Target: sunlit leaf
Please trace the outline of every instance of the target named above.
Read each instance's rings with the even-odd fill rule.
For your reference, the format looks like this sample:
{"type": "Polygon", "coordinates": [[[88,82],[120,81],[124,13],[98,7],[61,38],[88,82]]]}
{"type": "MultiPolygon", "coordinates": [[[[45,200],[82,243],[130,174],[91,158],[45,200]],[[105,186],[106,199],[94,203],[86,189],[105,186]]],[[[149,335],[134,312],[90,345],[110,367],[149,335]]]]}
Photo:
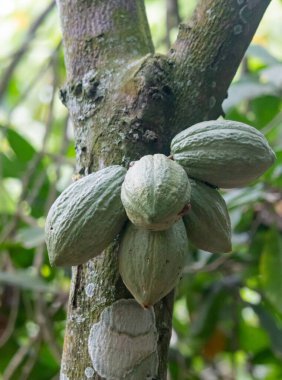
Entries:
{"type": "Polygon", "coordinates": [[[10,177],[17,178],[21,176],[23,169],[23,165],[17,161],[18,160],[8,158],[4,153],[0,153],[0,173],[1,177],[10,177]]]}
{"type": "Polygon", "coordinates": [[[251,105],[252,110],[255,116],[255,119],[253,123],[256,128],[260,129],[265,126],[269,124],[276,116],[280,111],[281,107],[281,101],[280,97],[276,96],[267,95],[267,96],[258,97],[258,98],[252,100],[251,105]]]}
{"type": "Polygon", "coordinates": [[[261,351],[269,346],[269,340],[268,336],[264,330],[260,327],[253,326],[249,324],[248,324],[242,320],[239,327],[239,335],[240,347],[247,352],[252,352],[252,354],[256,353],[261,351]]]}
{"type": "Polygon", "coordinates": [[[269,65],[271,65],[275,64],[279,62],[266,48],[261,45],[255,44],[251,44],[248,49],[246,53],[247,56],[251,56],[256,57],[260,59],[265,63],[269,65]]]}
{"type": "Polygon", "coordinates": [[[259,201],[263,199],[264,195],[263,185],[259,182],[258,184],[252,187],[248,187],[244,188],[231,190],[229,191],[224,193],[224,198],[229,210],[248,204],[248,205],[255,202],[259,201]]]}
{"type": "Polygon", "coordinates": [[[276,64],[266,69],[262,70],[261,74],[261,78],[268,82],[273,84],[275,87],[282,88],[282,64],[276,64]]]}
{"type": "Polygon", "coordinates": [[[254,81],[248,80],[250,81],[243,81],[235,83],[231,85],[228,91],[228,97],[223,103],[223,108],[226,113],[232,108],[236,106],[243,101],[253,99],[261,96],[268,95],[272,95],[277,93],[277,89],[271,84],[264,84],[254,81]]]}
{"type": "Polygon", "coordinates": [[[3,183],[0,182],[0,213],[3,214],[12,214],[16,209],[16,205],[13,199],[10,194],[6,188],[3,183]]]}
{"type": "Polygon", "coordinates": [[[32,248],[44,243],[44,229],[39,227],[30,227],[26,228],[23,228],[19,230],[16,238],[17,241],[27,248],[32,248]]]}
{"type": "Polygon", "coordinates": [[[16,131],[15,130],[11,128],[7,128],[6,131],[6,137],[11,147],[15,153],[18,158],[20,162],[29,162],[33,157],[33,156],[36,152],[33,146],[22,136],[16,131]]]}
{"type": "Polygon", "coordinates": [[[260,305],[251,305],[251,306],[254,310],[258,316],[262,327],[264,328],[268,335],[270,339],[272,347],[277,356],[281,357],[282,359],[282,326],[278,326],[278,325],[275,319],[265,308],[260,305]]]}
{"type": "Polygon", "coordinates": [[[23,270],[18,270],[13,272],[6,272],[0,271],[0,283],[5,284],[16,286],[22,288],[40,292],[57,292],[57,290],[51,285],[45,282],[39,277],[28,272],[23,270]]]}

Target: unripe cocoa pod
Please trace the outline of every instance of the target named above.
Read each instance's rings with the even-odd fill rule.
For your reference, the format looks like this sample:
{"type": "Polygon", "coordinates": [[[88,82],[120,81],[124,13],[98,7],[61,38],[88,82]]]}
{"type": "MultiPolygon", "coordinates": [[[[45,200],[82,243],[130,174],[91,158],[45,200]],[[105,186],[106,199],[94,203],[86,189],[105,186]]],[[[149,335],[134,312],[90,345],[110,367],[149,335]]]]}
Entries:
{"type": "Polygon", "coordinates": [[[150,230],[163,230],[167,229],[177,220],[181,218],[183,208],[189,203],[190,197],[190,184],[184,169],[180,165],[161,154],[143,156],[139,161],[136,161],[126,174],[121,193],[121,198],[129,219],[138,227],[150,230]]]}
{"type": "Polygon", "coordinates": [[[186,228],[188,238],[197,248],[214,253],[220,253],[232,251],[231,240],[231,228],[229,214],[224,199],[217,190],[199,181],[191,180],[190,181],[192,190],[191,193],[191,209],[183,218],[186,228]]]}
{"type": "Polygon", "coordinates": [[[75,182],[65,189],[52,206],[48,214],[45,227],[45,237],[50,261],[52,265],[66,265],[71,266],[81,264],[101,253],[110,243],[115,237],[121,229],[126,219],[126,214],[120,198],[121,187],[126,171],[123,167],[115,165],[105,168],[97,172],[91,174],[75,182]]]}
{"type": "Polygon", "coordinates": [[[246,185],[260,176],[272,165],[275,159],[275,155],[262,133],[250,126],[239,122],[222,120],[217,120],[213,121],[207,121],[196,124],[175,136],[171,144],[171,150],[174,160],[183,166],[190,177],[206,182],[217,187],[226,188],[241,187],[246,185]]]}
{"type": "Polygon", "coordinates": [[[154,304],[170,292],[176,286],[183,269],[188,248],[188,241],[183,221],[180,219],[168,229],[164,231],[151,231],[137,228],[136,226],[129,222],[123,234],[119,251],[119,269],[123,282],[134,297],[143,307],[148,307],[154,304]]]}

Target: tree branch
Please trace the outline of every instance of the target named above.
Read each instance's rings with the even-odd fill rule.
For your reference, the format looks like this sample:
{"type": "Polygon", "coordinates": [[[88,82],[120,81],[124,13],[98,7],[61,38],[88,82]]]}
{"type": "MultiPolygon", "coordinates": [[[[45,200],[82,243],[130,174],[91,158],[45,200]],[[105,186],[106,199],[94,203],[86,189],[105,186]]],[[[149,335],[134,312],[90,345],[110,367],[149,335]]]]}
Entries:
{"type": "Polygon", "coordinates": [[[145,12],[144,2],[141,0],[130,1],[126,0],[109,0],[105,1],[95,0],[79,1],[69,0],[58,0],[58,4],[61,17],[67,73],[69,81],[80,78],[90,70],[97,69],[100,67],[118,66],[122,65],[130,59],[135,59],[153,51],[153,46],[145,12]],[[79,15],[79,17],[74,17],[74,15],[79,15]]]}
{"type": "Polygon", "coordinates": [[[171,50],[170,55],[176,62],[175,72],[174,72],[176,104],[175,111],[171,118],[171,125],[173,125],[173,135],[191,125],[203,120],[216,119],[222,112],[221,104],[227,96],[227,90],[236,72],[246,50],[270,1],[271,0],[200,0],[190,23],[180,25],[180,29],[177,40],[171,50]]]}

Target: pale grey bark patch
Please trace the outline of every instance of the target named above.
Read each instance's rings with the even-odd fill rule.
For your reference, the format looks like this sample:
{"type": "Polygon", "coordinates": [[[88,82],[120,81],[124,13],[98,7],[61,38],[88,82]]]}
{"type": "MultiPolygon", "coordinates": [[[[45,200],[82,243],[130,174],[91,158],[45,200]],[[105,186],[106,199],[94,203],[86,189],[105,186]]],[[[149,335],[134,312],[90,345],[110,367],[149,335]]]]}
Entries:
{"type": "Polygon", "coordinates": [[[135,300],[129,300],[121,299],[103,310],[100,321],[92,326],[89,336],[88,345],[89,353],[95,370],[100,376],[109,380],[115,380],[152,379],[156,378],[158,369],[158,363],[157,346],[158,336],[155,321],[155,314],[153,308],[144,310],[135,300]]]}
{"type": "Polygon", "coordinates": [[[87,367],[84,372],[86,377],[88,378],[86,379],[92,378],[94,375],[94,369],[91,367],[87,367]]]}
{"type": "Polygon", "coordinates": [[[88,297],[93,297],[93,296],[95,292],[95,284],[93,283],[89,283],[85,288],[85,292],[88,297]]]}
{"type": "Polygon", "coordinates": [[[62,372],[60,374],[60,380],[69,380],[69,377],[62,372]]]}

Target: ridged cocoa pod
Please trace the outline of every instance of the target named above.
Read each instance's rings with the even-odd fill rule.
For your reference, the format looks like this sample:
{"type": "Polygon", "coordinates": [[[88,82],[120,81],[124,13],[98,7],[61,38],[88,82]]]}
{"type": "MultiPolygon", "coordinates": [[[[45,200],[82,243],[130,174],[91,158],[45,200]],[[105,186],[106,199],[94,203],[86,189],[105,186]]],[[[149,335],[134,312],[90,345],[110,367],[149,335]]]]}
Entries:
{"type": "Polygon", "coordinates": [[[52,265],[72,266],[81,264],[101,253],[110,243],[115,237],[121,229],[126,219],[126,214],[120,198],[121,187],[126,171],[122,166],[111,166],[89,175],[72,184],[60,195],[52,206],[48,214],[45,227],[45,237],[50,261],[52,265]]]}
{"type": "Polygon", "coordinates": [[[119,270],[124,283],[136,300],[144,307],[148,307],[153,305],[170,292],[176,286],[183,269],[188,248],[188,241],[183,221],[181,219],[174,224],[168,229],[164,231],[150,231],[138,228],[129,222],[123,234],[119,251],[119,270]]]}
{"type": "Polygon", "coordinates": [[[275,159],[275,155],[262,133],[250,126],[239,122],[222,120],[217,120],[213,121],[207,121],[196,124],[175,136],[171,144],[171,150],[174,160],[183,166],[190,177],[206,182],[217,187],[226,188],[242,187],[256,179],[266,171],[273,163],[275,159]]]}
{"type": "Polygon", "coordinates": [[[183,209],[189,203],[190,197],[190,184],[184,169],[180,165],[161,154],[143,156],[139,161],[136,161],[126,174],[121,193],[121,198],[129,219],[138,227],[150,230],[163,230],[167,229],[177,220],[181,218],[183,209]]]}
{"type": "Polygon", "coordinates": [[[191,208],[188,214],[183,217],[186,228],[188,238],[197,248],[214,253],[220,253],[232,251],[231,240],[231,228],[229,214],[224,200],[217,190],[199,181],[191,180],[190,181],[192,189],[191,196],[191,208]]]}

